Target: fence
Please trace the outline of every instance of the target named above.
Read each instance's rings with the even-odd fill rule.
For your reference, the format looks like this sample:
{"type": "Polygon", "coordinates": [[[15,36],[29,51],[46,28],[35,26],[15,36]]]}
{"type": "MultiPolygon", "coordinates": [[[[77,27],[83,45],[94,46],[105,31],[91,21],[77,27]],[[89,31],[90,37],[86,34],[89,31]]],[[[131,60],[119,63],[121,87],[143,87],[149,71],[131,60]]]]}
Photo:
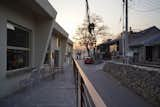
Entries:
{"type": "Polygon", "coordinates": [[[107,107],[106,105],[98,93],[95,89],[94,87],[87,77],[84,72],[81,68],[78,63],[74,58],[73,60],[73,67],[75,78],[76,89],[77,99],[77,107],[107,107]]]}

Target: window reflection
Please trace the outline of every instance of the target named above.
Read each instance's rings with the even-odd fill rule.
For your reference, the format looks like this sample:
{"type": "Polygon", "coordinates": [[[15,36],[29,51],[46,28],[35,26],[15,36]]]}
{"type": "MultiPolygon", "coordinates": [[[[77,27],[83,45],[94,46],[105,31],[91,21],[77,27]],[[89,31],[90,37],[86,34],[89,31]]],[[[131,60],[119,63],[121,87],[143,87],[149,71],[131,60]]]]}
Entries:
{"type": "Polygon", "coordinates": [[[30,32],[26,29],[25,28],[15,24],[13,24],[9,22],[7,24],[7,70],[11,70],[27,67],[29,67],[29,53],[30,55],[29,40],[30,32]]]}

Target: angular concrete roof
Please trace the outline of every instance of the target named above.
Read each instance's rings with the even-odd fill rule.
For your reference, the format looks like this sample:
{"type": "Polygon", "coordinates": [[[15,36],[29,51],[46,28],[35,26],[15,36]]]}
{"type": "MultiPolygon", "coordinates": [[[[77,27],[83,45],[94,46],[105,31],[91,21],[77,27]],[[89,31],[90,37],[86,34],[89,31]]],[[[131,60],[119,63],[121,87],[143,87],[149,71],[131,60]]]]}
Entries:
{"type": "Polygon", "coordinates": [[[68,38],[68,39],[67,43],[71,45],[73,45],[73,41],[72,40],[68,38]]]}
{"type": "Polygon", "coordinates": [[[0,0],[0,4],[2,4],[7,7],[14,7],[12,8],[16,11],[20,11],[24,13],[37,14],[38,17],[38,15],[43,16],[49,18],[55,19],[57,14],[57,12],[48,1],[49,0],[0,0]]]}
{"type": "Polygon", "coordinates": [[[53,31],[55,29],[57,31],[61,34],[63,35],[61,36],[68,38],[68,33],[56,22],[55,21],[53,31]]]}
{"type": "MultiPolygon", "coordinates": [[[[57,13],[53,6],[47,1],[49,0],[35,0],[36,3],[50,16],[54,18],[55,16],[56,18],[57,13]]],[[[29,0],[25,0],[27,1],[29,0]]],[[[34,0],[33,0],[33,1],[34,1],[34,0]]]]}

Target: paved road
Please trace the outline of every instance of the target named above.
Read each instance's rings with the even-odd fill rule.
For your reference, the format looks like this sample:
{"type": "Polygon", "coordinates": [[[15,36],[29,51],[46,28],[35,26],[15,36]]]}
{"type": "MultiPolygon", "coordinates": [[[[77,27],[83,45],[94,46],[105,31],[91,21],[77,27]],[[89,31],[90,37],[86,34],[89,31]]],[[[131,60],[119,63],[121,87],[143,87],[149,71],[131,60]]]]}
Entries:
{"type": "Polygon", "coordinates": [[[88,77],[91,82],[95,87],[98,92],[104,101],[106,103],[107,107],[152,107],[152,105],[148,103],[142,98],[123,86],[115,79],[109,74],[105,72],[102,71],[102,66],[103,68],[104,63],[95,65],[85,65],[82,61],[78,61],[78,62],[88,77]]]}
{"type": "Polygon", "coordinates": [[[64,69],[64,72],[60,72],[56,74],[54,79],[50,79],[45,81],[43,81],[37,86],[33,88],[26,89],[26,90],[19,93],[15,95],[8,97],[10,98],[2,99],[0,101],[0,107],[76,107],[76,102],[75,89],[74,78],[72,70],[72,66],[67,65],[64,69]]]}

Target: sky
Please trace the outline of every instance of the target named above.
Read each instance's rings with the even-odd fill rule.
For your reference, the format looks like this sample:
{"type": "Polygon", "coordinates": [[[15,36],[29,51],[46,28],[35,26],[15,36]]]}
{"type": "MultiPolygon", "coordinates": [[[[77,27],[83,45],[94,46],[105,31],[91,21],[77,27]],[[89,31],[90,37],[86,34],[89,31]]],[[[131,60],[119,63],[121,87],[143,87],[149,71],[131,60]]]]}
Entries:
{"type": "MultiPolygon", "coordinates": [[[[145,29],[152,26],[158,26],[156,27],[160,28],[160,0],[129,0],[129,27],[132,27],[132,29],[137,31],[145,29]]],[[[48,0],[57,11],[58,14],[57,15],[56,21],[69,33],[69,37],[72,38],[74,36],[75,36],[76,29],[83,23],[83,21],[86,17],[86,11],[85,4],[85,0],[48,0]]],[[[115,35],[120,34],[118,33],[122,32],[123,20],[122,22],[123,16],[123,4],[122,0],[88,0],[91,14],[92,13],[95,13],[103,18],[105,26],[106,25],[109,29],[106,31],[108,32],[115,35]]]]}

